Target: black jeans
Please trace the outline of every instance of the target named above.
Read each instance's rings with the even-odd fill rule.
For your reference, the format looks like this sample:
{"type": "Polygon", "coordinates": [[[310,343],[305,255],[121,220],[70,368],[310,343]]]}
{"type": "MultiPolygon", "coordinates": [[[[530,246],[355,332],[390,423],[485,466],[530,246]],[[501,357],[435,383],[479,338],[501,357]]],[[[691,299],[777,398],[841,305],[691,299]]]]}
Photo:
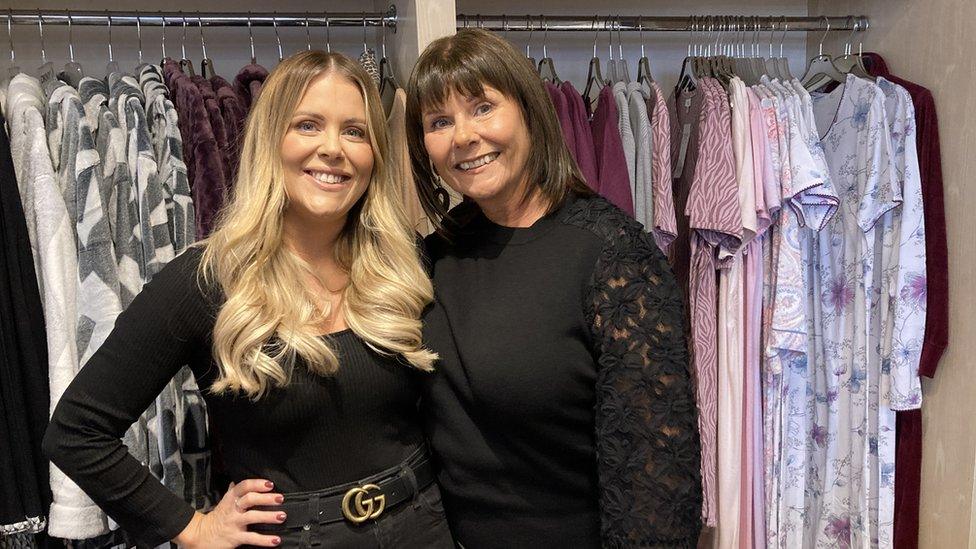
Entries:
{"type": "MultiPolygon", "coordinates": [[[[447,522],[439,488],[435,482],[415,494],[414,498],[385,511],[377,518],[358,525],[345,521],[323,524],[313,523],[307,524],[255,525],[251,529],[260,533],[278,535],[281,539],[281,547],[306,549],[312,548],[385,549],[454,549],[455,545],[447,522]]],[[[295,495],[284,494],[287,502],[308,501],[310,505],[315,505],[314,497],[321,492],[314,492],[295,495]]]]}

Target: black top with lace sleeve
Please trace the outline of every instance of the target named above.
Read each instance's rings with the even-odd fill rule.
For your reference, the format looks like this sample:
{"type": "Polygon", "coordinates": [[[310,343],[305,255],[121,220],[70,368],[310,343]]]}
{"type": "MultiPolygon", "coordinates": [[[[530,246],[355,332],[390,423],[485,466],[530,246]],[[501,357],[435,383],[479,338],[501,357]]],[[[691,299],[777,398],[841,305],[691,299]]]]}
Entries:
{"type": "Polygon", "coordinates": [[[696,410],[688,365],[682,299],[667,261],[641,226],[600,197],[575,197],[527,229],[496,226],[480,214],[457,210],[452,217],[470,219],[455,228],[451,241],[434,234],[426,240],[428,258],[435,285],[436,301],[425,314],[425,342],[441,355],[437,372],[426,381],[424,404],[428,436],[442,467],[440,480],[453,533],[462,544],[473,547],[694,547],[699,536],[701,496],[696,410]]]}

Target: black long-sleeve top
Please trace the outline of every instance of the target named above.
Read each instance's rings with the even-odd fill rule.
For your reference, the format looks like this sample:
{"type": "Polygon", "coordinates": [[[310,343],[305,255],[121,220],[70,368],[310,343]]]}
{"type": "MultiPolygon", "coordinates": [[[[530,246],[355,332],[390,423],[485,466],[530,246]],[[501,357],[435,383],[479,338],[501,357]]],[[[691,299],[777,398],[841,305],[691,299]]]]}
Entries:
{"type": "Polygon", "coordinates": [[[119,439],[183,364],[189,364],[202,389],[226,474],[235,482],[252,477],[272,480],[278,493],[317,490],[361,479],[401,463],[422,444],[423,434],[417,407],[420,391],[416,376],[404,362],[374,353],[350,329],[327,336],[341,363],[334,377],[312,375],[299,360],[286,387],[274,389],[256,402],[242,395],[216,395],[208,391],[219,371],[212,357],[212,331],[223,293],[212,288],[200,289],[196,273],[203,250],[193,247],[162,269],[118,318],[114,330],[63,394],[44,438],[44,448],[49,458],[126,530],[144,543],[155,545],[176,537],[189,522],[194,510],[179,497],[166,489],[129,453],[119,439]]]}
{"type": "MultiPolygon", "coordinates": [[[[441,466],[440,481],[451,526],[457,540],[469,549],[520,547],[694,547],[699,536],[701,495],[696,409],[688,366],[681,294],[666,260],[642,226],[603,199],[574,197],[527,229],[496,226],[481,214],[455,228],[452,241],[435,234],[425,240],[437,299],[425,313],[425,343],[440,354],[437,370],[425,383],[424,410],[429,439],[441,466]]],[[[464,218],[464,212],[455,210],[453,218],[464,218]]]]}

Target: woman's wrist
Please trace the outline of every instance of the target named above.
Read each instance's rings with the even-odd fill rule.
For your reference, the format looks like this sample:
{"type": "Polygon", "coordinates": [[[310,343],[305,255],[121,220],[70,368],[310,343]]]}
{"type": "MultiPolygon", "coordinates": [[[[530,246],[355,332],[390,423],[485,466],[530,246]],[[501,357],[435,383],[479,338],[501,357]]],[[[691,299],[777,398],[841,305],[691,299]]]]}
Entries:
{"type": "Polygon", "coordinates": [[[195,511],[186,527],[172,541],[176,543],[181,547],[196,547],[196,542],[199,538],[199,532],[204,516],[201,512],[195,511]]]}

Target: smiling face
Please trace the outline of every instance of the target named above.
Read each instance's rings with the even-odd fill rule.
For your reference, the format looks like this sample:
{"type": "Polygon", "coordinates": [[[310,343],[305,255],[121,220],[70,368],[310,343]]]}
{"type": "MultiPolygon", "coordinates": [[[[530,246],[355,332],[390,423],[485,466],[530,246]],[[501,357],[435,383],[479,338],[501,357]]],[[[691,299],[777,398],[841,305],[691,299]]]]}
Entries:
{"type": "Polygon", "coordinates": [[[361,92],[355,83],[332,70],[318,75],[309,84],[290,121],[281,143],[280,153],[288,202],[285,218],[286,223],[311,224],[344,224],[347,214],[365,192],[372,175],[374,157],[367,125],[367,114],[365,102],[361,92]]]}
{"type": "Polygon", "coordinates": [[[522,198],[527,181],[525,168],[530,149],[530,135],[519,105],[494,88],[485,85],[483,97],[465,97],[454,90],[440,106],[423,112],[425,148],[438,175],[454,190],[473,199],[484,210],[503,210],[516,206],[522,198]]]}

